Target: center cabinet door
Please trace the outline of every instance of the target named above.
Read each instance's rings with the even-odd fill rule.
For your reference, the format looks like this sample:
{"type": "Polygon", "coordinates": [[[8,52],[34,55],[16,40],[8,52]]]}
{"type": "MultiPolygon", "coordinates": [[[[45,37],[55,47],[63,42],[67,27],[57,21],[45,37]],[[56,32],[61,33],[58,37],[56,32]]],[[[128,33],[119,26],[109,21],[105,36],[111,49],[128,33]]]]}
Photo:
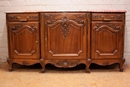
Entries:
{"type": "Polygon", "coordinates": [[[87,17],[87,13],[43,13],[42,16],[42,24],[44,24],[45,25],[41,25],[41,29],[43,29],[41,33],[42,36],[44,32],[44,36],[41,37],[42,45],[42,57],[46,59],[86,59],[87,57],[87,32],[88,26],[85,24],[88,24],[87,17]],[[43,48],[44,48],[46,49],[43,50],[43,48]],[[43,52],[44,51],[46,52],[43,52]]]}

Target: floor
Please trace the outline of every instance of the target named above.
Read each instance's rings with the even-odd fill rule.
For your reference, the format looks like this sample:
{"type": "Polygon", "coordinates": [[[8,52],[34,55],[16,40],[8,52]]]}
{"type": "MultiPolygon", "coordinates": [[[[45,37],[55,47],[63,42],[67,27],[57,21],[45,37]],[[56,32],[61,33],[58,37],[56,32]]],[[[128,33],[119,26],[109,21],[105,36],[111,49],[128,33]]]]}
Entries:
{"type": "Polygon", "coordinates": [[[124,66],[124,72],[119,72],[118,65],[116,64],[112,64],[114,65],[104,67],[93,64],[90,66],[91,72],[90,74],[86,73],[85,72],[85,65],[80,65],[74,68],[70,69],[63,69],[57,68],[51,65],[47,65],[46,68],[46,72],[44,73],[40,73],[41,66],[38,64],[36,64],[32,66],[23,66],[16,64],[14,64],[14,71],[10,72],[8,70],[8,64],[6,63],[0,63],[0,87],[130,87],[130,63],[125,63],[124,66]]]}

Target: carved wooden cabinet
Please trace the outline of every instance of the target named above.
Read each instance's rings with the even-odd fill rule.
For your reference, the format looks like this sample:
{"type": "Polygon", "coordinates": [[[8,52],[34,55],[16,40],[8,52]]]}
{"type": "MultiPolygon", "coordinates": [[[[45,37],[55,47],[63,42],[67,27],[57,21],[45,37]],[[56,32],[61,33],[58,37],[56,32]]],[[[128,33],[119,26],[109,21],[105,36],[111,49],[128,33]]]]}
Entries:
{"type": "MultiPolygon", "coordinates": [[[[86,62],[87,62],[88,57],[87,56],[87,50],[88,46],[87,45],[88,41],[87,39],[88,35],[87,32],[89,28],[89,21],[90,13],[42,13],[41,15],[42,17],[41,21],[42,19],[41,26],[42,24],[41,35],[41,47],[42,51],[41,52],[41,56],[43,60],[41,62],[43,61],[44,63],[41,65],[45,66],[45,64],[50,63],[58,67],[62,67],[66,68],[73,67],[81,63],[85,64],[86,66],[86,70],[89,71],[88,68],[89,68],[86,62]]],[[[44,72],[44,69],[43,70],[44,72]]]]}
{"type": "Polygon", "coordinates": [[[38,13],[34,13],[30,14],[31,13],[26,14],[22,13],[17,13],[13,14],[14,13],[10,14],[7,14],[7,24],[8,30],[7,28],[8,33],[8,37],[9,55],[8,61],[9,65],[9,70],[12,70],[12,64],[14,63],[18,63],[24,65],[33,65],[31,64],[39,63],[40,54],[39,41],[39,15],[38,13]]]}
{"type": "Polygon", "coordinates": [[[51,64],[57,67],[64,68],[71,68],[76,66],[79,64],[85,64],[86,66],[86,72],[90,72],[89,67],[91,63],[94,63],[105,66],[106,65],[110,65],[116,63],[117,63],[121,66],[119,66],[120,71],[123,71],[123,66],[125,59],[123,58],[124,48],[124,44],[125,16],[125,12],[87,12],[83,11],[85,12],[41,12],[19,13],[7,13],[6,17],[7,19],[8,42],[9,50],[9,59],[8,57],[9,70],[12,70],[12,64],[14,63],[18,63],[22,65],[31,65],[36,63],[40,63],[42,67],[42,72],[45,72],[45,65],[47,64],[51,64]]]}
{"type": "Polygon", "coordinates": [[[91,57],[92,61],[90,62],[95,63],[96,63],[100,65],[109,65],[115,63],[119,63],[120,65],[120,67],[119,67],[122,72],[123,70],[122,65],[123,65],[125,60],[121,58],[123,58],[124,35],[124,21],[125,17],[124,13],[92,13],[92,19],[91,24],[92,22],[91,28],[92,32],[91,30],[91,57]]]}

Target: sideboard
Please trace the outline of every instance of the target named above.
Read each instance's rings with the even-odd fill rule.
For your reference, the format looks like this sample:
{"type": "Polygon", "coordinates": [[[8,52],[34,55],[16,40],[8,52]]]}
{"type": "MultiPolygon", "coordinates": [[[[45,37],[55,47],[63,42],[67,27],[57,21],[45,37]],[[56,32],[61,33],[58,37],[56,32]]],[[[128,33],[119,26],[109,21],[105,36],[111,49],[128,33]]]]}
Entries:
{"type": "Polygon", "coordinates": [[[123,58],[124,48],[124,42],[125,20],[125,12],[97,12],[79,11],[81,12],[75,11],[61,11],[57,12],[18,12],[6,13],[8,44],[9,56],[7,60],[9,65],[9,71],[13,71],[13,64],[16,63],[23,65],[32,65],[37,63],[41,63],[42,68],[41,72],[45,72],[45,65],[47,64],[51,64],[57,67],[62,68],[71,68],[76,66],[80,64],[85,64],[86,66],[86,72],[90,73],[89,66],[93,63],[98,64],[103,66],[110,65],[116,63],[120,64],[119,65],[119,70],[123,72],[123,65],[125,61],[124,56],[123,58]]]}

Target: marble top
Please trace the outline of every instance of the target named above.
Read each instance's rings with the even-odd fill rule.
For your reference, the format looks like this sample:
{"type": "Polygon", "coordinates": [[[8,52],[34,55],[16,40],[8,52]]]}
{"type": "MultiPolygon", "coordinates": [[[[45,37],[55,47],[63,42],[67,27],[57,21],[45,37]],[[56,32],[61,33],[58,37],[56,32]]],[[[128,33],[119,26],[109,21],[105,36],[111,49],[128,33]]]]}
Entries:
{"type": "Polygon", "coordinates": [[[126,10],[86,10],[78,11],[74,10],[64,11],[63,10],[59,11],[44,11],[38,10],[40,11],[36,10],[35,11],[31,10],[28,10],[26,11],[7,11],[4,13],[19,13],[23,12],[21,13],[26,12],[24,13],[29,12],[126,12],[126,10]]]}

